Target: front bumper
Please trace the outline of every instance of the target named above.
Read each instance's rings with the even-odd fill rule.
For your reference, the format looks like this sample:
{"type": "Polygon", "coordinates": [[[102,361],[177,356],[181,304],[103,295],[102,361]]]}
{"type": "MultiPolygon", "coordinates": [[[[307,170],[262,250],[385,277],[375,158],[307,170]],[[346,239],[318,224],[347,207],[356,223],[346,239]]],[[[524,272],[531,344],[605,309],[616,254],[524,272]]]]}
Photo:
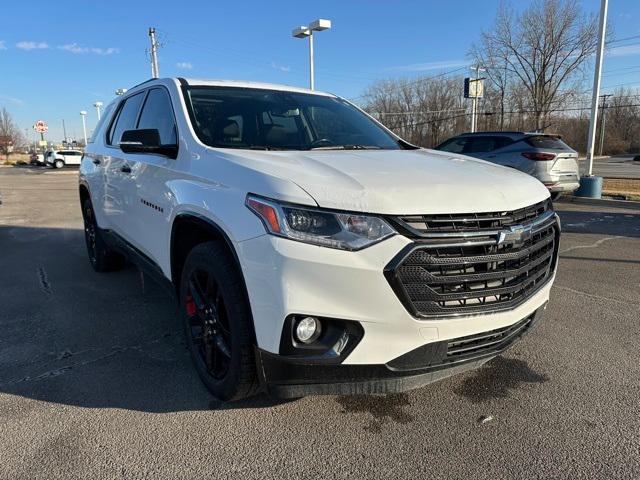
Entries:
{"type": "Polygon", "coordinates": [[[293,359],[256,349],[256,358],[262,384],[270,395],[280,398],[295,398],[300,396],[329,394],[334,395],[396,393],[414,389],[456,374],[479,367],[510,347],[533,328],[541,319],[545,305],[524,319],[512,326],[477,335],[430,343],[409,352],[382,365],[365,365],[319,364],[301,359],[293,359]]]}
{"type": "Polygon", "coordinates": [[[433,319],[418,319],[409,313],[383,273],[385,266],[412,241],[400,234],[360,251],[351,252],[319,247],[268,235],[264,235],[239,243],[237,251],[247,287],[254,323],[257,346],[266,353],[279,354],[284,321],[289,315],[307,315],[357,322],[362,326],[364,334],[362,339],[341,363],[345,365],[384,365],[425,344],[468,336],[510,326],[529,316],[547,302],[553,278],[523,303],[510,310],[433,319]]]}

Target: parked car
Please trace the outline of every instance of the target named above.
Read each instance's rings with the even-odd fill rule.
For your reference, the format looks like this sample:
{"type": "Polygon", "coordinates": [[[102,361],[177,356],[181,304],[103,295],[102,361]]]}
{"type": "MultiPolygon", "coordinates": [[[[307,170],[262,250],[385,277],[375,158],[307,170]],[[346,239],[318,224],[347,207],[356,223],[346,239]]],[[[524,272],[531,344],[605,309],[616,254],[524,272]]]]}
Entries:
{"type": "Polygon", "coordinates": [[[138,85],[108,105],[85,151],[79,175],[79,189],[89,261],[98,273],[122,268],[128,258],[176,295],[187,344],[199,376],[214,395],[223,400],[239,399],[263,390],[279,397],[297,397],[309,394],[360,394],[405,391],[480,365],[507,349],[541,319],[555,275],[560,227],[546,188],[527,174],[465,157],[418,148],[404,141],[344,99],[331,94],[278,85],[159,78],[138,85]]]}
{"type": "Polygon", "coordinates": [[[40,153],[32,152],[30,156],[30,164],[35,165],[44,165],[45,163],[44,158],[44,154],[40,153]]]}
{"type": "Polygon", "coordinates": [[[83,153],[82,151],[78,150],[51,150],[46,153],[45,160],[47,165],[52,166],[59,169],[64,167],[68,165],[80,165],[83,153]]]}
{"type": "Polygon", "coordinates": [[[542,182],[549,190],[554,198],[565,192],[572,192],[579,187],[578,153],[563,142],[560,136],[540,133],[512,132],[480,132],[476,133],[466,133],[449,139],[439,145],[434,149],[453,153],[466,155],[520,170],[533,176],[542,182]]]}

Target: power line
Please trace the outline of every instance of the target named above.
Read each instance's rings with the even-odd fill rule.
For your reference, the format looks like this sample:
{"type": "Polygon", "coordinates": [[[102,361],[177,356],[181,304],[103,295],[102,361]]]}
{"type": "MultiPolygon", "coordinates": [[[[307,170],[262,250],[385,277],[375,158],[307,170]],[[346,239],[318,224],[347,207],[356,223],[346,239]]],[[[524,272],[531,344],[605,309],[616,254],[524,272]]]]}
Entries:
{"type": "MultiPolygon", "coordinates": [[[[408,128],[430,124],[430,123],[441,122],[470,115],[470,112],[465,112],[454,116],[412,123],[398,126],[401,128],[408,128]]],[[[589,110],[591,107],[580,107],[582,108],[560,109],[554,109],[546,111],[545,113],[551,113],[573,111],[582,111],[589,110]]],[[[635,104],[621,105],[613,105],[607,106],[607,109],[621,108],[640,107],[640,103],[635,104]]],[[[513,110],[509,111],[505,111],[504,114],[517,114],[538,113],[532,110],[513,110]]],[[[488,114],[493,115],[493,112],[484,112],[484,116],[488,114]]]]}

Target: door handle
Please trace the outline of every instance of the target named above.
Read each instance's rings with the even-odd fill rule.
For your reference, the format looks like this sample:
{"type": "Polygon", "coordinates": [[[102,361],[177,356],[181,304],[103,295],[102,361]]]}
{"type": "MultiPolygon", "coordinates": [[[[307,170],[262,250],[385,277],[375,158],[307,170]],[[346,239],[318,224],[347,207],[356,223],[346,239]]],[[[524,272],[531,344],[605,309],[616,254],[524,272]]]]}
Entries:
{"type": "Polygon", "coordinates": [[[127,165],[123,165],[121,168],[121,172],[126,173],[131,173],[131,167],[127,165]]]}
{"type": "Polygon", "coordinates": [[[93,164],[96,165],[100,165],[101,162],[100,159],[96,158],[93,159],[93,164]]]}

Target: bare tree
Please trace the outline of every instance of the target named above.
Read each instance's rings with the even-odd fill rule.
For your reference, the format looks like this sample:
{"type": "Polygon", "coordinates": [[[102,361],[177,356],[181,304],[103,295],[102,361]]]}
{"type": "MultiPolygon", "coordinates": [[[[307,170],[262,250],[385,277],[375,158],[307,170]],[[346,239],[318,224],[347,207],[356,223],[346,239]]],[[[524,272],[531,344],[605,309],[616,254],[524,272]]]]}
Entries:
{"type": "Polygon", "coordinates": [[[13,121],[11,114],[3,107],[0,111],[0,153],[5,154],[5,161],[7,161],[10,153],[14,147],[21,146],[23,142],[22,137],[23,137],[20,131],[13,121]]]}
{"type": "Polygon", "coordinates": [[[451,121],[456,116],[466,117],[465,106],[461,97],[462,79],[441,77],[433,78],[426,77],[421,79],[413,80],[400,79],[379,81],[371,85],[363,95],[366,110],[403,138],[415,144],[430,147],[434,146],[453,134],[461,132],[456,127],[457,123],[451,121]]]}
{"type": "Polygon", "coordinates": [[[477,61],[486,65],[489,77],[496,86],[501,86],[506,93],[506,83],[512,77],[524,86],[527,93],[528,109],[532,111],[532,126],[537,130],[548,128],[547,117],[565,94],[560,88],[578,73],[595,50],[597,42],[597,22],[595,16],[584,14],[576,0],[534,0],[530,7],[518,14],[507,4],[501,4],[493,28],[482,33],[479,43],[471,48],[471,54],[477,61]]]}

